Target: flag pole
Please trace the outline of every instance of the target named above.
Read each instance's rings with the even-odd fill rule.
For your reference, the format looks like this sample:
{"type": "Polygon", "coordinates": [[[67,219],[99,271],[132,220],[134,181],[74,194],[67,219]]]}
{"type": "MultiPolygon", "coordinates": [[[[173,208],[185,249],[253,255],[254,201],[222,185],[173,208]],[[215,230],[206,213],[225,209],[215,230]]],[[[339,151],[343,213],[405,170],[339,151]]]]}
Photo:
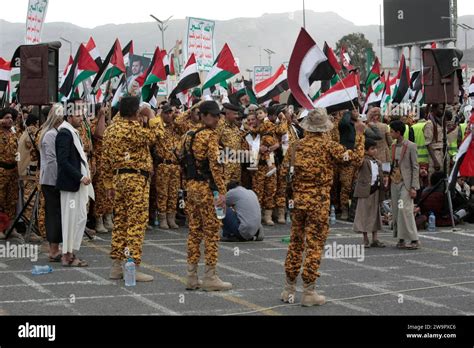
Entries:
{"type": "MultiPolygon", "coordinates": [[[[351,97],[348,92],[342,78],[341,79],[340,73],[337,73],[337,75],[344,89],[344,90],[349,98],[351,98],[351,97]]],[[[354,104],[352,99],[350,99],[350,101],[354,109],[356,109],[356,108],[355,104],[354,104]]]]}

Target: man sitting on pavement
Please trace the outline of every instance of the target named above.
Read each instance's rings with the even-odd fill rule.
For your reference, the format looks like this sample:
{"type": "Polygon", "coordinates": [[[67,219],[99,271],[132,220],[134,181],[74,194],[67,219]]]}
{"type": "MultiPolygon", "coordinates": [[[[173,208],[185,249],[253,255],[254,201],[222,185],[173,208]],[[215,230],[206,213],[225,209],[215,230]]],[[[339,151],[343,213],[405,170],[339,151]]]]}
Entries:
{"type": "Polygon", "coordinates": [[[261,211],[259,202],[257,196],[254,192],[243,187],[237,181],[231,181],[227,186],[226,203],[227,207],[226,211],[226,215],[223,221],[223,235],[220,241],[229,242],[262,241],[264,237],[263,229],[261,223],[261,211]]]}

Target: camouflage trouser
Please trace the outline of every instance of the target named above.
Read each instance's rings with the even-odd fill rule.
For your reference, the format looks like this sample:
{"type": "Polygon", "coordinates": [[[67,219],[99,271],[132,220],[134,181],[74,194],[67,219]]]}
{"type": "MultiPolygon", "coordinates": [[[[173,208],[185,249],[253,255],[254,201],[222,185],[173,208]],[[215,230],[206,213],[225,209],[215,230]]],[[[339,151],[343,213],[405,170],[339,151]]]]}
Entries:
{"type": "Polygon", "coordinates": [[[192,180],[187,182],[188,197],[187,200],[187,210],[189,217],[189,232],[187,246],[188,257],[187,258],[188,264],[197,264],[200,259],[200,245],[203,238],[205,245],[205,263],[209,266],[216,266],[218,259],[218,243],[220,239],[219,230],[220,232],[220,222],[216,216],[214,205],[213,195],[207,182],[200,182],[192,180]]]}
{"type": "Polygon", "coordinates": [[[93,179],[93,185],[95,193],[95,216],[101,216],[113,213],[113,204],[111,200],[107,196],[106,188],[105,187],[104,180],[101,167],[99,166],[99,162],[97,162],[97,169],[93,179]]]}
{"type": "Polygon", "coordinates": [[[128,248],[130,255],[138,265],[141,263],[143,242],[148,220],[148,212],[149,182],[143,175],[135,174],[120,174],[114,176],[114,182],[115,196],[114,205],[115,209],[114,220],[114,229],[112,233],[111,254],[111,259],[126,260],[125,248],[128,248]]]}
{"type": "Polygon", "coordinates": [[[351,164],[346,164],[342,165],[339,165],[338,169],[339,173],[339,177],[341,188],[340,196],[340,200],[341,208],[348,207],[350,197],[352,190],[354,180],[357,173],[357,169],[358,169],[355,165],[351,164]]]}
{"type": "Polygon", "coordinates": [[[266,165],[259,165],[258,170],[253,173],[252,182],[252,189],[256,194],[259,200],[260,206],[264,209],[272,209],[276,206],[274,200],[277,189],[277,174],[273,174],[271,177],[266,177],[267,172],[269,171],[269,167],[266,165]]]}
{"type": "Polygon", "coordinates": [[[306,283],[313,283],[320,275],[318,271],[325,244],[329,231],[328,221],[329,213],[329,195],[324,202],[318,202],[318,206],[312,211],[297,209],[292,210],[291,215],[292,224],[290,242],[285,263],[285,268],[286,276],[292,280],[296,279],[300,271],[303,260],[303,252],[305,252],[305,259],[303,267],[302,279],[306,283]]]}
{"type": "Polygon", "coordinates": [[[232,181],[242,182],[241,181],[241,164],[239,163],[226,163],[224,166],[224,173],[225,179],[227,184],[232,181]]]}
{"type": "Polygon", "coordinates": [[[285,208],[286,206],[286,190],[287,186],[286,177],[287,171],[283,166],[279,166],[278,168],[277,177],[277,187],[275,197],[275,206],[278,208],[285,208]]]}
{"type": "Polygon", "coordinates": [[[9,218],[11,222],[15,219],[16,215],[16,205],[17,207],[19,189],[18,182],[18,168],[8,169],[0,168],[0,211],[5,213],[9,218]]]}
{"type": "MultiPolygon", "coordinates": [[[[442,148],[440,149],[435,149],[434,151],[434,155],[437,161],[440,166],[440,171],[444,171],[444,165],[446,165],[446,167],[449,173],[450,168],[449,163],[450,165],[450,158],[449,153],[446,157],[445,160],[445,164],[443,164],[443,150],[442,148]]],[[[434,172],[435,174],[434,162],[430,154],[429,156],[429,176],[431,176],[434,172]]]]}
{"type": "Polygon", "coordinates": [[[177,205],[178,197],[178,193],[180,186],[180,166],[172,164],[161,164],[157,166],[156,179],[156,185],[157,205],[159,213],[175,213],[177,205]]]}

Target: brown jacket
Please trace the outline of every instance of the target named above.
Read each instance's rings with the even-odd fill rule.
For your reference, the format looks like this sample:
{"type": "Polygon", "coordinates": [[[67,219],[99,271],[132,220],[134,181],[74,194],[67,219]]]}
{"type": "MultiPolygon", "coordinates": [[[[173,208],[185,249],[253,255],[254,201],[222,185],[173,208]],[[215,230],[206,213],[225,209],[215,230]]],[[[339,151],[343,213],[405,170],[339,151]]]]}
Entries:
{"type": "Polygon", "coordinates": [[[382,139],[376,141],[377,145],[377,152],[376,159],[384,163],[391,163],[391,146],[393,142],[392,138],[390,134],[389,128],[387,124],[379,122],[378,121],[375,125],[378,129],[380,133],[382,139]]]}
{"type": "MultiPolygon", "coordinates": [[[[408,140],[404,139],[402,143],[402,153],[403,151],[403,146],[406,145],[407,149],[405,154],[399,164],[404,185],[408,191],[413,188],[418,191],[420,187],[419,180],[419,166],[417,158],[417,145],[412,142],[408,140]]],[[[392,150],[396,145],[397,144],[392,144],[392,150]]]]}
{"type": "MultiPolygon", "coordinates": [[[[368,198],[370,195],[371,187],[372,171],[371,166],[370,159],[367,155],[364,159],[359,171],[357,180],[354,192],[354,197],[359,198],[368,198]]],[[[383,190],[383,177],[382,166],[380,161],[376,160],[379,168],[379,190],[383,190]]],[[[384,195],[380,193],[379,197],[380,201],[383,201],[384,195]]]]}

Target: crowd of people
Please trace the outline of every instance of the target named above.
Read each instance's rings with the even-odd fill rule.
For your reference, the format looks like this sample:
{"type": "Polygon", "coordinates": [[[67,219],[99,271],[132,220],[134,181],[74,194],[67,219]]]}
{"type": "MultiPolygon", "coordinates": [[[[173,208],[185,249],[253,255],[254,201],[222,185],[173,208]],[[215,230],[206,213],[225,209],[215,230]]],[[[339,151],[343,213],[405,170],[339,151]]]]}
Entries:
{"type": "Polygon", "coordinates": [[[86,267],[88,262],[77,255],[84,235],[111,234],[111,279],[123,279],[123,263],[130,257],[138,267],[137,282],[153,281],[153,277],[140,271],[145,232],[158,221],[160,229],[174,229],[187,225],[189,229],[187,244],[187,289],[213,291],[232,289],[232,283],[221,281],[216,272],[219,241],[228,242],[263,241],[265,230],[276,224],[291,224],[290,242],[285,263],[286,283],[280,298],[287,303],[295,299],[297,275],[302,274],[304,288],[302,306],[322,305],[326,300],[314,290],[324,246],[330,230],[329,217],[332,210],[343,220],[353,222],[353,231],[362,234],[365,248],[386,247],[378,235],[384,224],[392,227],[397,249],[420,249],[418,230],[426,228],[430,214],[434,213],[438,227],[473,219],[474,178],[459,178],[452,195],[453,212],[449,208],[446,183],[459,146],[470,130],[470,109],[465,106],[428,105],[415,114],[405,113],[399,107],[384,115],[379,107],[370,108],[362,117],[357,106],[329,114],[320,108],[307,112],[292,104],[251,105],[248,95],[242,94],[236,103],[222,103],[196,98],[187,110],[174,100],[165,101],[156,109],[134,97],[123,97],[117,110],[106,104],[95,105],[91,113],[81,99],[69,99],[67,107],[59,103],[41,109],[14,104],[0,110],[0,212],[2,219],[0,238],[24,239],[25,224],[36,214],[36,231],[27,236],[30,243],[46,239],[49,244],[49,262],[59,262],[65,267],[86,267]],[[39,209],[33,209],[32,204],[24,211],[19,223],[12,226],[24,203],[33,195],[35,188],[39,189],[39,209]],[[198,276],[198,264],[201,258],[200,244],[204,241],[205,272],[201,281],[198,276]],[[215,215],[220,208],[222,216],[215,215]]]}

